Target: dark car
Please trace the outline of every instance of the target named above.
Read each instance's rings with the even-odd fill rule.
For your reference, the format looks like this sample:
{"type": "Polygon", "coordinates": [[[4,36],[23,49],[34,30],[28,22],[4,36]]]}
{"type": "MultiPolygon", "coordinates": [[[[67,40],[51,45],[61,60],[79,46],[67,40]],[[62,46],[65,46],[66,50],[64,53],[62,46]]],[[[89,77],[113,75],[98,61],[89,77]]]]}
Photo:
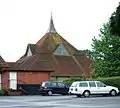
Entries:
{"type": "Polygon", "coordinates": [[[69,86],[65,84],[62,82],[49,81],[43,82],[40,84],[40,90],[39,88],[40,94],[44,95],[48,95],[57,94],[67,95],[69,90],[69,86]]]}

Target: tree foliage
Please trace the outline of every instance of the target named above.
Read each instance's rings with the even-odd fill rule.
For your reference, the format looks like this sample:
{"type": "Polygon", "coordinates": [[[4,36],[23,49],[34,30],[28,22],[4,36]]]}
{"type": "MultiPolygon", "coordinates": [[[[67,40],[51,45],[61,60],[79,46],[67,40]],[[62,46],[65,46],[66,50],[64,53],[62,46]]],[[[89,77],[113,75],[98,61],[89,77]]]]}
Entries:
{"type": "Polygon", "coordinates": [[[114,11],[110,18],[110,22],[111,32],[113,35],[117,35],[120,36],[120,2],[118,8],[117,6],[115,13],[114,11]]]}
{"type": "Polygon", "coordinates": [[[89,58],[92,58],[91,54],[92,56],[92,52],[90,50],[86,49],[87,50],[80,50],[80,55],[83,55],[89,58]]]}
{"type": "Polygon", "coordinates": [[[93,63],[93,67],[95,70],[95,76],[105,77],[105,76],[109,77],[108,76],[112,77],[110,76],[120,76],[120,3],[118,7],[117,6],[115,13],[114,11],[110,18],[108,22],[109,23],[104,24],[102,28],[100,30],[99,39],[94,38],[93,40],[92,47],[92,51],[91,56],[94,62],[93,63]]]}
{"type": "Polygon", "coordinates": [[[100,29],[100,32],[99,39],[94,38],[93,40],[92,47],[92,55],[91,55],[93,59],[94,63],[93,61],[93,67],[95,70],[95,76],[119,76],[120,74],[120,36],[116,35],[114,35],[111,33],[111,29],[110,24],[109,22],[105,24],[104,23],[103,28],[100,29]]]}

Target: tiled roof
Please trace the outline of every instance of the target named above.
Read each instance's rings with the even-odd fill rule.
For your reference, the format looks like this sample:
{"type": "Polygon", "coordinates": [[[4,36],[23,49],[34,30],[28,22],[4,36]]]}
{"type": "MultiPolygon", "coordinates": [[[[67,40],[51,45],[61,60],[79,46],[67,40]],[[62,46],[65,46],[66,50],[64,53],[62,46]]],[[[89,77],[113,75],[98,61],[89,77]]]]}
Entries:
{"type": "Polygon", "coordinates": [[[91,71],[92,73],[92,69],[90,66],[91,62],[87,57],[83,56],[80,55],[79,50],[78,50],[74,47],[62,37],[57,33],[54,27],[53,21],[51,17],[50,26],[48,32],[35,44],[28,44],[27,49],[25,53],[16,63],[13,67],[14,67],[13,69],[28,71],[37,71],[44,70],[46,71],[51,70],[56,72],[51,73],[51,76],[81,76],[85,75],[86,76],[90,76],[91,71]],[[62,55],[57,54],[63,49],[68,53],[62,53],[62,55]],[[32,55],[28,53],[29,48],[30,48],[32,55]],[[59,50],[57,50],[57,53],[53,53],[55,52],[57,48],[59,48],[59,50]],[[57,47],[61,45],[62,47],[57,47]],[[66,54],[68,55],[65,55],[66,54]]]}
{"type": "Polygon", "coordinates": [[[44,35],[36,44],[39,48],[40,50],[39,51],[48,53],[49,52],[54,52],[57,47],[60,43],[64,44],[68,51],[71,55],[78,53],[78,50],[75,48],[68,42],[62,37],[58,34],[56,33],[48,33],[44,35]]]}
{"type": "Polygon", "coordinates": [[[27,57],[24,57],[18,60],[15,64],[11,66],[12,67],[7,70],[20,71],[40,71],[45,72],[43,71],[49,72],[47,71],[52,72],[54,71],[54,66],[53,68],[54,62],[52,59],[52,55],[50,54],[38,54],[36,55],[31,56],[27,57]]]}
{"type": "Polygon", "coordinates": [[[28,49],[30,48],[31,50],[31,52],[33,55],[36,54],[36,47],[37,49],[36,44],[28,44],[25,54],[20,58],[22,58],[26,56],[27,56],[28,49]]]}
{"type": "Polygon", "coordinates": [[[55,62],[56,62],[55,68],[55,72],[50,74],[53,76],[82,76],[83,72],[83,70],[78,66],[76,62],[72,56],[58,56],[54,55],[53,57],[55,62]]]}
{"type": "Polygon", "coordinates": [[[92,65],[92,60],[88,58],[85,56],[78,55],[74,55],[75,58],[84,70],[85,77],[86,76],[90,76],[91,73],[92,75],[93,68],[92,70],[91,63],[92,65]]]}
{"type": "Polygon", "coordinates": [[[88,58],[84,56],[78,55],[76,54],[79,54],[79,51],[75,48],[63,38],[58,34],[56,33],[47,33],[35,44],[29,44],[26,51],[25,55],[19,60],[17,62],[17,66],[16,64],[17,69],[22,70],[28,71],[33,70],[39,71],[40,70],[52,70],[56,71],[50,74],[53,76],[81,76],[85,75],[86,76],[90,76],[91,71],[92,73],[92,68],[90,66],[91,62],[88,58]],[[54,55],[54,52],[56,49],[61,43],[64,45],[68,52],[69,52],[70,56],[60,56],[54,55]],[[27,57],[27,52],[29,46],[33,55],[34,56],[31,56],[27,57]]]}
{"type": "Polygon", "coordinates": [[[0,55],[0,70],[1,68],[5,68],[9,67],[9,66],[0,55]]]}
{"type": "Polygon", "coordinates": [[[9,70],[29,71],[56,71],[52,73],[51,72],[51,76],[81,76],[86,75],[84,76],[89,76],[89,72],[91,71],[89,67],[90,63],[86,62],[86,65],[84,65],[84,60],[83,58],[79,58],[79,56],[57,56],[57,55],[42,53],[44,54],[37,54],[29,57],[25,57],[17,61],[15,65],[9,70]],[[79,61],[83,62],[83,65],[82,63],[80,67],[78,63],[78,62],[80,63],[79,61]]]}

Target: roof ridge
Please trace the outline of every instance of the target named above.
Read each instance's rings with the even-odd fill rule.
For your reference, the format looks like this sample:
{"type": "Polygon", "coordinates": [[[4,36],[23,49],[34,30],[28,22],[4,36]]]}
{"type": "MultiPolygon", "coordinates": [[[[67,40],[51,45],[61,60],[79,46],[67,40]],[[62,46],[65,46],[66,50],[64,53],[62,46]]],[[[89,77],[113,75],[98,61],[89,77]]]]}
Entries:
{"type": "Polygon", "coordinates": [[[85,72],[86,73],[82,66],[81,65],[76,59],[75,56],[72,56],[72,57],[80,68],[81,68],[82,72],[82,76],[85,76],[85,72]]]}

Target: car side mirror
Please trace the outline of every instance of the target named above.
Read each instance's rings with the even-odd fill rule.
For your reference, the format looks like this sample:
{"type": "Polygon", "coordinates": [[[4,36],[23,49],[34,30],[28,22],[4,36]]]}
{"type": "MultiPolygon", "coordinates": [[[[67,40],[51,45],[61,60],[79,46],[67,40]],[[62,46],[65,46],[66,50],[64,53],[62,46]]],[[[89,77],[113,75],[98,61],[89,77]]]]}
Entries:
{"type": "Polygon", "coordinates": [[[106,87],[106,85],[103,86],[106,87]]]}

